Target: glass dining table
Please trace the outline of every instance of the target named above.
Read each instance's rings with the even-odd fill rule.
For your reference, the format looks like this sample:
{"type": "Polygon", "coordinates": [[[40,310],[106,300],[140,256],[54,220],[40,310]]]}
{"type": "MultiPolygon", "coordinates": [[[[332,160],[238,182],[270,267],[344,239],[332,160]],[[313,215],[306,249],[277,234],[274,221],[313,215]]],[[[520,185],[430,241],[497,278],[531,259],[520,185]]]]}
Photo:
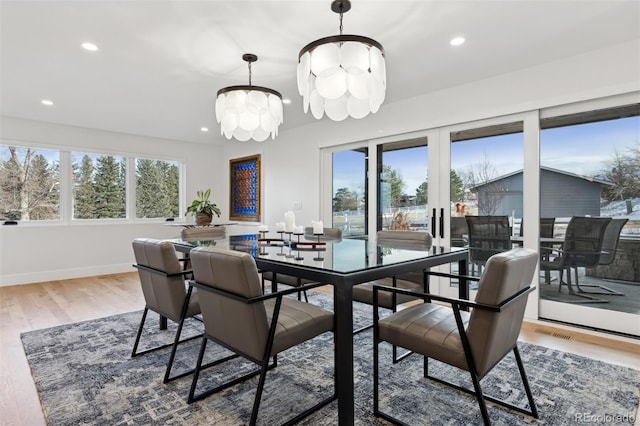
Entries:
{"type": "MultiPolygon", "coordinates": [[[[324,240],[319,236],[303,236],[280,234],[270,238],[263,234],[229,235],[221,239],[207,240],[171,240],[178,252],[187,253],[194,247],[210,246],[247,252],[253,256],[260,271],[273,271],[274,277],[272,284],[277,290],[277,274],[284,274],[333,285],[335,324],[335,348],[336,390],[338,402],[338,417],[340,425],[354,425],[354,374],[353,321],[353,286],[369,281],[457,262],[457,272],[464,277],[468,270],[468,249],[460,247],[445,248],[435,247],[420,249],[403,249],[378,245],[374,238],[346,238],[338,240],[324,240]]],[[[468,282],[464,279],[459,279],[459,299],[469,299],[468,282]]]]}

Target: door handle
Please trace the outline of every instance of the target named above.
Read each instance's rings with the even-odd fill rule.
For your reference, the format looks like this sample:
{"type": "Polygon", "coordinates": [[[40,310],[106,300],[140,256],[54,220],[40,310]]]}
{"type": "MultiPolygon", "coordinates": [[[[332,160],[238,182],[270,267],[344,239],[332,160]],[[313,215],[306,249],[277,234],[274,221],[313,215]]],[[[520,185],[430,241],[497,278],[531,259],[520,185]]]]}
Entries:
{"type": "Polygon", "coordinates": [[[436,210],[434,207],[432,211],[431,224],[431,232],[435,237],[436,227],[436,210]]]}
{"type": "Polygon", "coordinates": [[[439,230],[440,238],[444,238],[444,208],[441,208],[441,213],[439,221],[439,230]]]}

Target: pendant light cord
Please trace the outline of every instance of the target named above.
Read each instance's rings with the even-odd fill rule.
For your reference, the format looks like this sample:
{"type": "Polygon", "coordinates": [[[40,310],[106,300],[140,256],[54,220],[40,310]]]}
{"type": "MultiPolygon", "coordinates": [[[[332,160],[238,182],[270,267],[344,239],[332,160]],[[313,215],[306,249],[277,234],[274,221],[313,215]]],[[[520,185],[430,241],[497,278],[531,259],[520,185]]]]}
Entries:
{"type": "Polygon", "coordinates": [[[249,79],[249,86],[253,85],[252,84],[252,75],[251,62],[248,62],[249,79]]]}

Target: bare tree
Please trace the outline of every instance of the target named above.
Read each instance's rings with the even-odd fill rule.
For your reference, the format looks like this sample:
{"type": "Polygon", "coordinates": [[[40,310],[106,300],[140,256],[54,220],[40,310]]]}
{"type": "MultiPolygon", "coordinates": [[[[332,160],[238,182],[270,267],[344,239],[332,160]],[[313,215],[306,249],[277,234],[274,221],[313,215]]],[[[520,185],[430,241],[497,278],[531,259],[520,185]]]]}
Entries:
{"type": "Polygon", "coordinates": [[[24,149],[12,146],[7,146],[8,158],[0,163],[0,212],[9,217],[22,220],[39,219],[50,219],[58,215],[58,197],[57,166],[49,164],[45,158],[30,148],[24,149]]]}
{"type": "Polygon", "coordinates": [[[500,180],[495,180],[498,175],[497,169],[489,159],[485,153],[483,160],[471,166],[467,172],[461,172],[461,177],[463,180],[465,188],[475,188],[474,192],[478,192],[478,211],[480,215],[491,215],[496,212],[504,197],[506,189],[504,183],[500,180]],[[483,186],[482,190],[479,190],[479,186],[483,186]]]}

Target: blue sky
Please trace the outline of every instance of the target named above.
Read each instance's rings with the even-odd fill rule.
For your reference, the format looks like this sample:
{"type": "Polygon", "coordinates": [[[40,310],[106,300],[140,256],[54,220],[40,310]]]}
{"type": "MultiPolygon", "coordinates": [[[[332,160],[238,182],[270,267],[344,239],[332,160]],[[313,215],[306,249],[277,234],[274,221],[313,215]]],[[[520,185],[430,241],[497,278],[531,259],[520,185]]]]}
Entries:
{"type": "MultiPolygon", "coordinates": [[[[617,152],[621,154],[628,154],[630,149],[640,144],[640,116],[622,119],[542,130],[540,137],[541,165],[589,176],[601,171],[617,152]]],[[[487,158],[495,168],[498,175],[509,173],[523,168],[523,134],[512,134],[452,143],[451,154],[452,167],[458,171],[467,171],[487,158]]],[[[399,171],[406,184],[406,192],[412,194],[415,190],[426,178],[428,157],[428,149],[424,147],[383,153],[384,162],[399,171]]],[[[345,152],[334,157],[334,190],[341,187],[362,188],[362,177],[364,173],[363,155],[358,153],[345,152]]]]}

